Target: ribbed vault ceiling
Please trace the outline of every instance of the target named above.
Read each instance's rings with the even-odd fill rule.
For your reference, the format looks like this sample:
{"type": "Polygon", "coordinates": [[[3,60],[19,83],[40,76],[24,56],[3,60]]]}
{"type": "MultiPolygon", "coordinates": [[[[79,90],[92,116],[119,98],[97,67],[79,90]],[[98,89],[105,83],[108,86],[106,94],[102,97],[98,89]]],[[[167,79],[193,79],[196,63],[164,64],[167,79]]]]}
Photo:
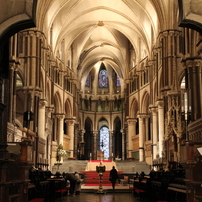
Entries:
{"type": "MultiPolygon", "coordinates": [[[[37,26],[45,33],[48,38],[50,44],[50,33],[52,33],[52,48],[55,55],[62,41],[65,41],[65,53],[73,46],[74,48],[74,68],[79,69],[80,75],[87,74],[96,63],[102,61],[109,65],[116,71],[120,78],[124,78],[128,68],[127,51],[125,47],[134,49],[137,60],[140,56],[142,50],[147,56],[149,53],[159,30],[158,17],[156,10],[157,4],[155,0],[150,1],[148,0],[51,0],[39,0],[37,14],[38,18],[37,22],[37,26]]],[[[163,0],[159,3],[165,2],[163,0]]]]}

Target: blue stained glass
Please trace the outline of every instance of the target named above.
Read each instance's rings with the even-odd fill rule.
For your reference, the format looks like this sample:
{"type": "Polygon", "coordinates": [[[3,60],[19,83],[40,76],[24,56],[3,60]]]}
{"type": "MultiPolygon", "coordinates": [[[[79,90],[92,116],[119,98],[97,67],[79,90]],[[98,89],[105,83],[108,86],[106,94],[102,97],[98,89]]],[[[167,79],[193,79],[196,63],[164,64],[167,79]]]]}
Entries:
{"type": "Polygon", "coordinates": [[[86,79],[85,86],[86,87],[90,87],[90,75],[88,75],[86,79]]]}
{"type": "Polygon", "coordinates": [[[109,129],[108,128],[104,126],[104,128],[103,126],[100,130],[100,148],[103,152],[104,150],[104,159],[109,159],[109,131],[108,133],[109,129]]]}
{"type": "Polygon", "coordinates": [[[117,78],[116,83],[117,87],[118,87],[122,86],[120,84],[120,80],[117,74],[117,78]]]}
{"type": "Polygon", "coordinates": [[[108,76],[107,71],[103,69],[103,70],[100,71],[99,76],[99,87],[102,88],[108,88],[108,76]]]}

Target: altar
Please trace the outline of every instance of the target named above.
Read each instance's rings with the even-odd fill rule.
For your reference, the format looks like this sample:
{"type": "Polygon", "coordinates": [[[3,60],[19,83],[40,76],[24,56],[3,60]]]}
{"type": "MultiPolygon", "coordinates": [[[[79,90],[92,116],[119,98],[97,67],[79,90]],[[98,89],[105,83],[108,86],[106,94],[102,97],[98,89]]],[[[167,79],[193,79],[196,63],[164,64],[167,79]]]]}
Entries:
{"type": "Polygon", "coordinates": [[[85,172],[86,171],[96,171],[96,166],[100,165],[100,162],[102,162],[102,165],[106,167],[106,171],[110,171],[114,165],[116,169],[116,163],[114,161],[110,160],[89,160],[87,164],[85,172]]]}

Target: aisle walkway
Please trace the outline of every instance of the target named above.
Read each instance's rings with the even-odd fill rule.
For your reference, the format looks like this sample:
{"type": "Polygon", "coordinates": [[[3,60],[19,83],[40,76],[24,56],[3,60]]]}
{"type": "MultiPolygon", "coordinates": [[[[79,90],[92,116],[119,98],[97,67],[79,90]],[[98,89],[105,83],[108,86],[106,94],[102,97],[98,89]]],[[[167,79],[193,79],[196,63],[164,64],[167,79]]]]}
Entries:
{"type": "Polygon", "coordinates": [[[67,196],[63,199],[58,200],[58,202],[138,202],[140,201],[131,194],[127,193],[108,193],[104,194],[88,193],[81,193],[80,195],[68,196],[67,196]]]}

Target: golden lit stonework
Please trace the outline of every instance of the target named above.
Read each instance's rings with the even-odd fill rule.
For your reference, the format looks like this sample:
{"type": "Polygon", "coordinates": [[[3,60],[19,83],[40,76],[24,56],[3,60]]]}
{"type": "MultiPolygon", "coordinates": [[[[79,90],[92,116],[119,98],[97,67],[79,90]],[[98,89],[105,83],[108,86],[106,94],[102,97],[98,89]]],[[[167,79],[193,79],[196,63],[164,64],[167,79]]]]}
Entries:
{"type": "Polygon", "coordinates": [[[98,26],[104,26],[104,25],[103,21],[99,21],[98,24],[98,26]]]}

